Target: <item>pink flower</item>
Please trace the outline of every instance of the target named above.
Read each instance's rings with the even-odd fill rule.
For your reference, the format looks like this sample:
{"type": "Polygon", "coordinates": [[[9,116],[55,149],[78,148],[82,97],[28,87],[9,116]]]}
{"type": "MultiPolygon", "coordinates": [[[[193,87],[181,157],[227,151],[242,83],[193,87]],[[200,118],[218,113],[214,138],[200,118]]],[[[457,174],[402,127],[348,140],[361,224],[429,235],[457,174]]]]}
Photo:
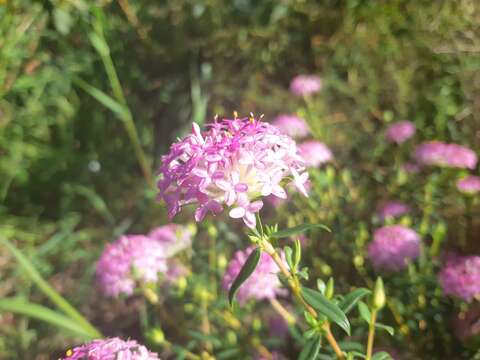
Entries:
{"type": "MultiPolygon", "coordinates": [[[[252,298],[258,300],[274,298],[278,295],[282,295],[285,291],[282,287],[277,275],[279,271],[278,267],[267,253],[263,252],[261,255],[260,261],[254,273],[242,284],[237,293],[236,298],[242,305],[252,298]]],[[[223,278],[223,287],[227,292],[243,266],[254,247],[250,247],[243,251],[239,250],[234,254],[233,258],[227,268],[223,278]]]]}
{"type": "Polygon", "coordinates": [[[200,222],[209,212],[215,215],[223,212],[225,205],[229,210],[230,217],[242,218],[247,226],[255,227],[255,213],[261,209],[263,204],[261,198],[272,194],[281,198],[285,198],[284,182],[293,177],[293,182],[302,193],[306,194],[304,185],[308,178],[304,163],[293,140],[272,125],[254,118],[244,118],[242,119],[225,119],[208,125],[208,130],[202,134],[198,125],[193,124],[192,133],[183,139],[172,145],[168,154],[162,157],[162,164],[159,171],[161,178],[158,183],[159,195],[167,204],[169,216],[173,218],[185,205],[192,204],[196,205],[195,220],[200,222]]]}
{"type": "Polygon", "coordinates": [[[98,262],[96,268],[96,278],[100,288],[106,296],[117,297],[120,295],[132,295],[136,287],[137,283],[144,284],[158,282],[158,273],[164,273],[167,269],[165,246],[160,242],[152,238],[141,235],[124,235],[111,244],[107,245],[98,262]]]}
{"type": "Polygon", "coordinates": [[[403,121],[399,121],[394,123],[389,126],[386,132],[386,138],[391,142],[398,144],[400,144],[411,138],[415,134],[416,130],[415,125],[409,121],[405,120],[403,121]]]}
{"type": "Polygon", "coordinates": [[[407,162],[403,164],[402,169],[406,172],[410,174],[416,173],[420,172],[421,168],[421,165],[418,164],[413,162],[407,162]]]}
{"type": "Polygon", "coordinates": [[[71,350],[67,350],[66,355],[62,360],[144,360],[159,360],[158,354],[148,351],[147,348],[139,344],[134,340],[129,340],[125,341],[118,338],[109,338],[107,339],[102,339],[94,340],[87,344],[76,347],[71,350]]]}
{"type": "Polygon", "coordinates": [[[475,297],[480,296],[480,256],[460,256],[449,254],[447,256],[445,265],[438,275],[443,290],[446,295],[450,295],[462,299],[467,302],[471,302],[475,297]]]}
{"type": "Polygon", "coordinates": [[[288,115],[284,114],[278,116],[273,120],[272,124],[281,130],[281,132],[293,138],[302,138],[307,136],[310,134],[310,130],[305,120],[295,115],[288,115]]]}
{"type": "Polygon", "coordinates": [[[467,168],[474,169],[476,166],[478,158],[475,152],[468,148],[457,144],[450,144],[437,141],[431,141],[420,145],[416,148],[415,155],[416,160],[421,164],[460,168],[467,168]]]}
{"type": "Polygon", "coordinates": [[[193,233],[188,227],[176,224],[166,224],[168,225],[161,226],[151,231],[147,236],[158,241],[162,245],[164,249],[164,256],[168,258],[187,248],[191,246],[193,233]]]}
{"type": "Polygon", "coordinates": [[[472,175],[469,175],[457,181],[457,186],[458,190],[464,193],[469,194],[474,194],[480,192],[480,177],[472,175]]]}
{"type": "Polygon", "coordinates": [[[380,208],[378,212],[381,219],[392,218],[408,213],[410,210],[409,206],[399,201],[391,201],[387,202],[380,208]]]}
{"type": "Polygon", "coordinates": [[[333,155],[330,149],[324,143],[317,141],[313,140],[309,140],[299,145],[299,151],[300,155],[304,158],[308,167],[318,167],[333,160],[333,155]]]}
{"type": "Polygon", "coordinates": [[[320,92],[322,85],[321,79],[317,76],[313,75],[298,75],[293,78],[290,84],[290,90],[294,95],[301,96],[308,96],[315,93],[320,92]]]}
{"type": "Polygon", "coordinates": [[[379,228],[375,231],[373,240],[368,247],[368,256],[376,270],[398,271],[404,268],[407,264],[407,262],[415,259],[419,256],[420,248],[420,237],[415,231],[402,225],[392,225],[379,228]]]}

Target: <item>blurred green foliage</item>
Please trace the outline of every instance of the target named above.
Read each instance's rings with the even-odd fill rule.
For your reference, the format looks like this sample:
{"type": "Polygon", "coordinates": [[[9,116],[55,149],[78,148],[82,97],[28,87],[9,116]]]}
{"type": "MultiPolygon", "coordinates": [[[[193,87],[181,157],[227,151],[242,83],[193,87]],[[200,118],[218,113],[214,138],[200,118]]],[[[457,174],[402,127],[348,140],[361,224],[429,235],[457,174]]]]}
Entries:
{"type": "MultiPolygon", "coordinates": [[[[320,73],[324,84],[322,100],[298,111],[308,119],[317,135],[330,145],[343,169],[333,167],[311,175],[315,179],[314,194],[306,203],[299,203],[303,211],[282,220],[293,225],[304,219],[332,225],[331,257],[313,258],[313,271],[328,276],[333,264],[345,272],[336,271],[340,285],[359,278],[349,258],[342,256],[344,250],[357,255],[355,266],[361,269],[364,244],[368,237],[368,223],[376,202],[390,194],[405,194],[408,188],[399,173],[389,173],[388,168],[395,160],[378,135],[389,121],[407,118],[417,123],[419,140],[437,139],[470,145],[478,150],[480,135],[480,3],[475,0],[416,1],[332,0],[317,1],[297,0],[268,1],[172,0],[153,1],[127,0],[110,1],[0,0],[0,223],[0,235],[13,240],[28,254],[38,270],[87,314],[95,317],[90,295],[93,264],[104,244],[125,231],[143,231],[165,219],[162,205],[154,205],[152,191],[146,189],[130,137],[120,119],[79,84],[78,79],[118,101],[99,52],[90,36],[95,32],[95,8],[101,8],[106,15],[103,21],[105,39],[141,144],[153,170],[173,138],[185,132],[191,120],[201,122],[217,113],[229,115],[233,110],[263,112],[270,118],[280,112],[296,111],[300,103],[287,92],[289,80],[298,73],[320,73]]],[[[0,359],[26,358],[33,352],[43,359],[64,346],[66,339],[43,324],[25,319],[16,320],[0,317],[0,359]]],[[[427,320],[440,325],[426,335],[417,328],[418,319],[411,319],[409,341],[418,343],[409,350],[427,352],[432,359],[455,353],[455,343],[441,332],[449,330],[447,322],[430,313],[427,320]]],[[[0,252],[0,296],[16,294],[32,297],[39,302],[46,301],[16,270],[12,260],[2,248],[0,252]]],[[[425,234],[435,234],[435,228],[458,219],[442,212],[442,204],[434,201],[426,216],[419,211],[419,219],[434,218],[434,223],[426,223],[425,234]]],[[[414,195],[419,208],[443,196],[435,186],[431,191],[414,195]]],[[[421,305],[399,313],[422,315],[421,305]]],[[[430,290],[406,295],[407,300],[430,290]]]]}

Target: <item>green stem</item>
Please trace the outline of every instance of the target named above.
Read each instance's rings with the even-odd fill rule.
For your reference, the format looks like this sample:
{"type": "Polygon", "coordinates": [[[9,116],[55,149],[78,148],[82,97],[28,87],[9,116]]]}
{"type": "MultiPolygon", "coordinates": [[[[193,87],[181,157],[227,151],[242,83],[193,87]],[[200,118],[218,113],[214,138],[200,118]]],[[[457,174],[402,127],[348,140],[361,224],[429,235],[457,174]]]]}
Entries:
{"type": "Polygon", "coordinates": [[[371,313],[371,317],[369,325],[369,331],[368,336],[367,347],[366,360],[371,360],[373,351],[374,338],[375,332],[375,324],[376,322],[377,310],[373,309],[371,313]]]}
{"type": "Polygon", "coordinates": [[[144,177],[150,187],[154,187],[152,174],[150,166],[142,147],[132,114],[129,108],[119,79],[112,59],[110,54],[110,50],[107,42],[104,36],[103,29],[101,21],[97,19],[94,27],[97,34],[104,44],[107,51],[97,51],[101,58],[114,96],[118,102],[124,106],[126,110],[126,115],[123,119],[124,126],[134,151],[136,157],[142,171],[144,177]]]}

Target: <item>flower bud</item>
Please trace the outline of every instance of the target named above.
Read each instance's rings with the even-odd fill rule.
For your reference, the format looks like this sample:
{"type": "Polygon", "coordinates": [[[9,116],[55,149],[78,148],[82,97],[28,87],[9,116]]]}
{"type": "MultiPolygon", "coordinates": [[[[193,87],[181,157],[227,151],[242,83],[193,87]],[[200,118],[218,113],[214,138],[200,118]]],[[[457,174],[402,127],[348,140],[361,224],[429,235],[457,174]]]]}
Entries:
{"type": "Polygon", "coordinates": [[[378,277],[376,281],[375,287],[374,289],[372,305],[375,310],[378,310],[384,307],[386,300],[386,296],[385,294],[383,281],[381,277],[378,277]]]}

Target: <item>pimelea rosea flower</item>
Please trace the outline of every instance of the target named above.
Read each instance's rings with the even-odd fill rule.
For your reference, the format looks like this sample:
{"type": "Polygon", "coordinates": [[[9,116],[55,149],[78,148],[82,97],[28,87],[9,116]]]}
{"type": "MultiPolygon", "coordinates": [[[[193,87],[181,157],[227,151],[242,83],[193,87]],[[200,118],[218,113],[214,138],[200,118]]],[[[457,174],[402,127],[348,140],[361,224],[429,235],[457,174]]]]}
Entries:
{"type": "Polygon", "coordinates": [[[418,146],[415,151],[415,158],[420,164],[459,168],[467,168],[472,169],[476,166],[478,159],[476,153],[472,150],[466,147],[457,144],[449,143],[445,143],[438,141],[433,141],[425,143],[418,146]]]}
{"type": "Polygon", "coordinates": [[[280,131],[289,136],[293,138],[302,138],[307,136],[311,133],[308,125],[305,120],[295,115],[282,114],[278,116],[272,121],[272,125],[273,125],[280,129],[280,131]]]}
{"type": "Polygon", "coordinates": [[[380,208],[378,212],[381,219],[392,218],[403,215],[409,212],[410,211],[410,207],[406,204],[402,202],[394,200],[393,201],[389,201],[383,204],[380,208]]]}
{"type": "Polygon", "coordinates": [[[398,271],[402,269],[406,266],[408,261],[416,259],[419,255],[420,249],[420,236],[414,230],[402,225],[390,225],[379,228],[375,231],[373,240],[368,247],[368,256],[375,269],[379,270],[398,271]]]}
{"type": "Polygon", "coordinates": [[[283,186],[287,179],[292,179],[297,189],[307,196],[304,185],[309,176],[305,170],[304,161],[299,154],[294,141],[274,126],[253,117],[248,118],[219,120],[207,125],[207,131],[202,133],[198,125],[194,123],[191,134],[171,146],[169,154],[163,156],[160,170],[161,178],[158,183],[160,197],[167,203],[169,216],[173,217],[187,204],[196,204],[195,219],[200,222],[208,213],[218,214],[227,206],[231,218],[242,218],[248,227],[254,228],[256,224],[255,214],[264,206],[261,198],[272,194],[280,198],[288,197],[283,186]]]}
{"type": "Polygon", "coordinates": [[[144,346],[139,344],[134,340],[129,340],[125,341],[119,338],[109,338],[107,339],[100,339],[94,340],[89,343],[74,348],[66,351],[66,355],[62,360],[160,360],[158,354],[151,352],[144,346]]]}
{"type": "Polygon", "coordinates": [[[164,253],[165,257],[170,257],[183,250],[191,246],[193,233],[189,227],[181,225],[175,224],[168,224],[156,228],[149,232],[147,236],[160,242],[164,249],[164,253]]]}
{"type": "MultiPolygon", "coordinates": [[[[266,252],[262,252],[258,265],[253,273],[241,286],[236,294],[236,298],[240,304],[244,304],[251,299],[261,300],[274,298],[278,295],[282,295],[286,292],[282,287],[277,275],[280,270],[271,257],[266,252]]],[[[240,250],[235,253],[227,268],[223,278],[223,287],[227,292],[242,268],[251,252],[253,251],[254,247],[250,247],[245,250],[240,250]]]]}
{"type": "Polygon", "coordinates": [[[309,140],[299,145],[299,151],[300,155],[304,158],[306,163],[308,167],[317,167],[333,160],[333,155],[331,151],[328,146],[321,142],[314,140],[309,140]]]}
{"type": "Polygon", "coordinates": [[[469,175],[457,181],[457,189],[462,192],[468,194],[474,194],[480,192],[480,177],[472,175],[469,175]]]}
{"type": "Polygon", "coordinates": [[[399,121],[392,124],[387,128],[386,135],[387,140],[393,143],[400,144],[411,138],[416,132],[416,127],[411,121],[405,120],[403,121],[399,121]]]}
{"type": "Polygon", "coordinates": [[[132,295],[138,283],[139,285],[158,282],[158,273],[164,273],[167,269],[167,265],[164,245],[156,239],[141,235],[124,235],[114,242],[106,246],[96,266],[96,277],[99,287],[106,296],[117,297],[120,295],[132,295]]]}
{"type": "Polygon", "coordinates": [[[296,75],[292,80],[290,84],[290,90],[294,95],[301,96],[308,96],[312,94],[316,93],[320,91],[322,87],[322,83],[320,77],[313,75],[296,75]]]}
{"type": "Polygon", "coordinates": [[[442,287],[445,294],[453,296],[462,299],[467,302],[471,302],[476,297],[480,296],[480,256],[460,256],[449,254],[446,258],[446,262],[443,268],[438,275],[442,287]]]}

